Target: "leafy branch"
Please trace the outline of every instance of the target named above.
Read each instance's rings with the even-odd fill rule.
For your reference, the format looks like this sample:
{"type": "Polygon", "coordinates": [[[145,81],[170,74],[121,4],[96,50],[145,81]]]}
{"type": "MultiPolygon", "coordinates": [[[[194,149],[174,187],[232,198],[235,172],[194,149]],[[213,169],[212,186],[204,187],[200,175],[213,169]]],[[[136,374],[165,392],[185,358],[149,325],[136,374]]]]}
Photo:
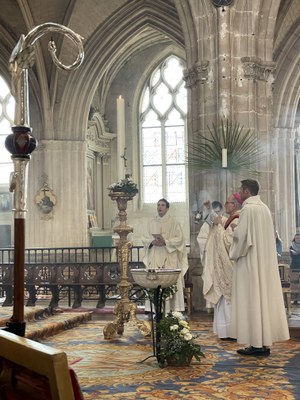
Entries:
{"type": "Polygon", "coordinates": [[[191,167],[203,171],[214,171],[222,169],[222,149],[227,148],[227,169],[232,172],[242,174],[247,173],[247,176],[255,176],[260,173],[255,169],[255,165],[263,158],[263,152],[256,134],[249,129],[246,132],[243,127],[238,123],[231,124],[226,120],[224,123],[223,119],[219,127],[212,123],[212,128],[208,127],[208,131],[207,135],[198,134],[196,138],[187,147],[187,164],[191,167]]]}

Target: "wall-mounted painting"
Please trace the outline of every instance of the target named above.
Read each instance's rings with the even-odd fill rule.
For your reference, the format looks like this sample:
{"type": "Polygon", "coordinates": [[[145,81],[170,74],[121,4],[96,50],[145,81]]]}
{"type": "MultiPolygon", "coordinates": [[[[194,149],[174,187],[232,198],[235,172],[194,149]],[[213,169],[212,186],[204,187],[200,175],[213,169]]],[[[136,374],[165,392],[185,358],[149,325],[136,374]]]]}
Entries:
{"type": "Polygon", "coordinates": [[[91,228],[98,227],[97,218],[96,214],[94,213],[89,213],[88,216],[88,227],[91,228]]]}

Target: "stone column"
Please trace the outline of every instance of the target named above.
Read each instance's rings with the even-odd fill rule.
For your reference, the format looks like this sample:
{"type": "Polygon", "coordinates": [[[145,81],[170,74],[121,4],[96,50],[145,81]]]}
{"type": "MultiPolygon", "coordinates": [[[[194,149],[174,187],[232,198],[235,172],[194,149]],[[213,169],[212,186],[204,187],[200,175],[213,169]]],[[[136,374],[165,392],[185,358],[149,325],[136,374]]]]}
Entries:
{"type": "MultiPolygon", "coordinates": [[[[188,125],[189,141],[193,141],[194,135],[203,131],[203,127],[199,126],[201,120],[204,124],[204,119],[199,117],[204,115],[205,111],[206,85],[208,77],[208,70],[209,62],[206,60],[202,60],[194,64],[193,67],[184,71],[184,79],[188,89],[189,103],[191,106],[191,110],[188,116],[188,125]]],[[[200,310],[205,309],[205,302],[202,295],[202,288],[203,284],[201,276],[203,269],[199,256],[199,248],[196,239],[200,226],[195,224],[193,212],[190,212],[190,252],[188,256],[189,268],[189,277],[193,284],[192,299],[193,308],[196,310],[200,310]]],[[[191,170],[189,172],[189,200],[190,210],[192,210],[195,202],[195,200],[200,207],[198,194],[200,189],[199,173],[191,170]]],[[[204,184],[201,181],[201,186],[204,184]]]]}
{"type": "Polygon", "coordinates": [[[231,62],[231,50],[230,27],[230,7],[223,8],[218,6],[217,11],[217,21],[218,27],[217,32],[218,54],[218,115],[219,119],[226,119],[231,120],[231,116],[232,114],[231,110],[232,104],[231,98],[232,94],[231,81],[231,71],[232,67],[231,62]]]}
{"type": "Polygon", "coordinates": [[[40,140],[39,146],[32,159],[32,167],[29,172],[29,180],[31,189],[28,195],[28,210],[27,240],[26,247],[50,247],[89,246],[87,215],[87,189],[86,166],[86,145],[84,141],[54,140],[40,140]],[[35,202],[34,198],[37,192],[44,182],[47,182],[55,194],[57,202],[53,211],[53,218],[49,220],[42,220],[40,211],[35,202]]]}
{"type": "MultiPolygon", "coordinates": [[[[275,189],[275,224],[280,236],[283,241],[283,250],[288,251],[291,239],[294,235],[296,231],[295,198],[295,171],[299,169],[300,165],[296,166],[294,148],[294,131],[291,129],[278,128],[274,130],[274,144],[273,151],[274,157],[273,164],[277,169],[275,174],[276,178],[276,182],[272,182],[275,189]],[[289,207],[286,205],[293,205],[289,207]],[[279,203],[281,206],[279,209],[279,203]]],[[[298,159],[297,154],[296,156],[296,162],[298,159]]]]}

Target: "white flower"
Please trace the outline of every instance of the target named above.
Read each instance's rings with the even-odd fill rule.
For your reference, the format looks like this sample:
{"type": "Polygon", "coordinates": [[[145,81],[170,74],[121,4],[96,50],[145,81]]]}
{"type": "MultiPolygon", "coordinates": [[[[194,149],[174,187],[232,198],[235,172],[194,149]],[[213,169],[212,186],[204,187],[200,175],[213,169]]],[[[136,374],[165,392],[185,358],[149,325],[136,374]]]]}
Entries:
{"type": "Polygon", "coordinates": [[[173,317],[177,318],[179,320],[183,320],[183,318],[184,318],[182,313],[177,311],[175,311],[172,313],[173,317]]]}
{"type": "Polygon", "coordinates": [[[185,334],[183,338],[184,338],[185,341],[191,341],[189,340],[193,339],[193,337],[191,333],[189,332],[185,334]]]}
{"type": "Polygon", "coordinates": [[[179,325],[183,326],[185,328],[189,329],[189,325],[187,321],[183,320],[181,320],[180,322],[179,320],[179,325]]]}
{"type": "Polygon", "coordinates": [[[119,190],[120,191],[124,191],[125,193],[129,193],[134,194],[138,193],[138,190],[137,185],[129,175],[127,175],[126,174],[125,179],[121,179],[119,182],[115,183],[109,185],[108,189],[111,191],[115,191],[119,190]]]}
{"type": "Polygon", "coordinates": [[[170,331],[174,331],[178,330],[179,326],[177,324],[173,324],[175,325],[170,326],[170,331]]]}
{"type": "Polygon", "coordinates": [[[185,335],[189,333],[190,333],[189,329],[185,328],[183,328],[180,333],[180,334],[184,336],[185,335]]]}

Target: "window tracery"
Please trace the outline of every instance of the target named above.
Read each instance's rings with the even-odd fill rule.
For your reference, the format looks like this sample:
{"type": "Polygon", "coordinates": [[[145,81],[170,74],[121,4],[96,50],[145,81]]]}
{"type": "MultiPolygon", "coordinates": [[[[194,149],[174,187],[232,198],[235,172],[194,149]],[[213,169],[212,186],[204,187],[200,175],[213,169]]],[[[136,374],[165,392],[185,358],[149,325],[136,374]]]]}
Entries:
{"type": "Polygon", "coordinates": [[[183,76],[184,66],[183,61],[173,55],[162,62],[151,75],[144,91],[141,103],[141,112],[140,116],[141,130],[142,183],[143,193],[143,201],[146,203],[155,203],[158,198],[165,197],[170,201],[175,202],[185,202],[186,198],[186,178],[185,155],[185,139],[187,104],[187,93],[183,76]]]}

